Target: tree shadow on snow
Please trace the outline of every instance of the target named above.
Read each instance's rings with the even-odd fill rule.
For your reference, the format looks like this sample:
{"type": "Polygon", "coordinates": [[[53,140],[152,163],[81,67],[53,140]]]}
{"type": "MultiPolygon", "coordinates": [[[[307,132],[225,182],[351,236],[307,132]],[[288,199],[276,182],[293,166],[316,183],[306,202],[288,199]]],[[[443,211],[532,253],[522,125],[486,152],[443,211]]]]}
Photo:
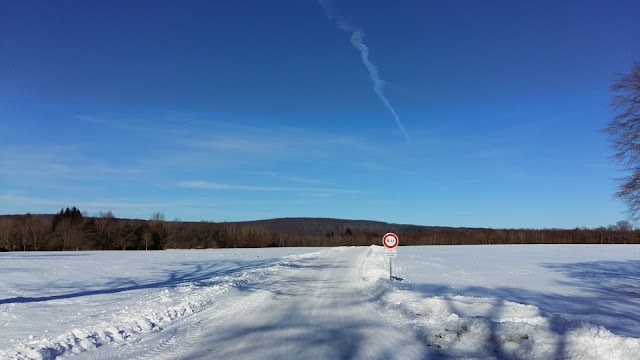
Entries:
{"type": "MultiPolygon", "coordinates": [[[[218,284],[230,280],[219,278],[227,276],[237,276],[249,271],[269,267],[281,262],[282,258],[250,260],[223,260],[180,262],[175,265],[177,269],[164,271],[162,275],[158,276],[159,280],[141,281],[128,277],[120,277],[104,283],[94,284],[80,284],[72,283],[65,289],[63,285],[51,283],[40,288],[54,288],[59,292],[67,292],[60,294],[47,295],[28,297],[16,297],[0,299],[0,304],[43,302],[47,301],[69,299],[88,296],[111,294],[146,289],[171,288],[186,284],[194,286],[209,286],[218,284]]],[[[302,264],[313,260],[314,258],[298,260],[302,264]]],[[[295,267],[284,263],[282,267],[295,267]]]]}
{"type": "Polygon", "coordinates": [[[575,298],[572,302],[566,301],[565,313],[576,315],[596,315],[599,321],[601,317],[605,322],[601,324],[611,331],[625,336],[640,337],[640,260],[630,260],[626,261],[595,261],[563,264],[547,263],[541,265],[567,277],[569,280],[556,280],[559,285],[580,289],[584,295],[568,298],[575,298]]]}
{"type": "MultiPolygon", "coordinates": [[[[416,313],[413,309],[402,302],[398,303],[390,303],[385,300],[385,296],[390,289],[382,288],[368,300],[375,306],[386,308],[391,308],[413,324],[413,330],[429,349],[434,351],[437,359],[485,359],[504,360],[519,359],[504,348],[504,338],[501,334],[502,323],[491,320],[503,317],[504,306],[499,302],[492,306],[481,315],[471,316],[465,316],[466,311],[459,308],[458,300],[455,296],[481,297],[497,299],[496,289],[477,287],[469,287],[452,289],[449,285],[433,284],[409,284],[400,286],[400,289],[424,294],[426,298],[437,297],[446,309],[446,314],[455,314],[459,316],[459,320],[446,325],[438,323],[434,326],[430,321],[424,322],[422,313],[416,313]],[[479,316],[487,319],[488,331],[481,335],[477,333],[468,335],[473,320],[479,316]],[[453,345],[457,341],[462,343],[461,348],[453,345]]],[[[556,344],[550,359],[566,359],[564,337],[566,329],[553,318],[550,321],[550,330],[559,335],[560,341],[556,344]]],[[[522,336],[522,341],[529,338],[522,336]]],[[[422,309],[429,312],[431,308],[422,309]]],[[[513,334],[517,336],[525,334],[513,334]]],[[[447,322],[444,317],[442,321],[447,322]]]]}
{"type": "MultiPolygon", "coordinates": [[[[445,301],[452,296],[464,296],[507,300],[522,304],[529,304],[537,306],[543,314],[549,316],[557,314],[569,320],[581,320],[597,326],[603,326],[614,334],[636,338],[640,337],[640,260],[630,261],[600,261],[573,263],[546,263],[541,265],[564,275],[566,279],[556,281],[561,285],[580,290],[577,294],[564,294],[539,292],[513,287],[490,288],[478,286],[455,287],[445,284],[402,284],[399,288],[422,293],[427,296],[443,298],[445,301]]],[[[550,330],[559,335],[560,341],[556,346],[554,358],[565,358],[565,338],[567,327],[563,319],[556,317],[550,317],[550,330]]],[[[495,340],[501,323],[493,321],[489,323],[491,328],[490,344],[497,359],[507,359],[511,358],[495,340]]],[[[489,318],[497,318],[501,316],[502,306],[494,306],[485,316],[489,318]]],[[[447,301],[450,313],[460,313],[456,308],[455,301],[447,301]]],[[[379,294],[374,301],[379,301],[383,294],[379,294]]],[[[408,313],[404,316],[415,316],[417,315],[408,313]]],[[[431,334],[422,334],[427,337],[431,334]]],[[[445,352],[442,357],[447,357],[445,352]]]]}
{"type": "MultiPolygon", "coordinates": [[[[292,306],[287,309],[287,313],[278,313],[265,322],[259,321],[242,325],[230,326],[222,323],[210,333],[202,336],[210,340],[210,346],[185,354],[184,359],[230,359],[239,358],[268,360],[291,359],[332,359],[337,360],[360,359],[382,360],[402,358],[392,346],[376,346],[384,338],[386,328],[380,328],[376,322],[364,320],[342,323],[334,321],[311,321],[304,306],[292,306]]],[[[424,355],[418,359],[435,359],[434,357],[424,355]]],[[[402,343],[396,344],[401,349],[402,343]]]]}

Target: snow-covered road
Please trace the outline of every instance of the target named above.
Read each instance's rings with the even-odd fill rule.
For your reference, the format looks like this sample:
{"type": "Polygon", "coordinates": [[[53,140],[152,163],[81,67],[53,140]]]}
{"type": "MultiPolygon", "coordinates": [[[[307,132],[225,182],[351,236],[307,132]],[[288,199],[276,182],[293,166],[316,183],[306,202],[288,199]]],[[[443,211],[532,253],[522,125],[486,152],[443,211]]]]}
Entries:
{"type": "MultiPolygon", "coordinates": [[[[155,339],[124,350],[120,358],[187,359],[426,359],[430,350],[419,337],[409,329],[404,329],[384,319],[372,305],[371,300],[362,290],[363,272],[362,265],[370,250],[366,248],[344,248],[318,257],[309,257],[288,265],[283,271],[261,283],[236,288],[230,293],[222,306],[210,308],[177,325],[159,340],[155,339]]],[[[99,349],[89,357],[95,359],[115,358],[112,349],[99,349]]]]}
{"type": "Polygon", "coordinates": [[[296,248],[142,252],[26,253],[0,254],[0,272],[10,275],[0,279],[0,359],[192,359],[606,359],[640,359],[640,341],[634,316],[640,308],[637,298],[637,280],[640,275],[639,246],[574,246],[426,247],[401,247],[396,269],[403,281],[388,281],[388,265],[381,246],[320,249],[296,248]],[[575,266],[597,269],[606,265],[607,272],[599,274],[595,285],[591,269],[589,277],[575,276],[575,266]],[[606,313],[598,310],[597,301],[614,290],[612,284],[625,290],[607,298],[606,313]],[[614,324],[617,317],[620,324],[615,334],[600,325],[614,324]]]}
{"type": "Polygon", "coordinates": [[[244,298],[225,315],[225,321],[203,337],[197,351],[187,352],[184,357],[210,359],[214,357],[229,359],[233,358],[278,359],[424,359],[428,348],[416,335],[407,330],[395,326],[384,319],[369,305],[370,300],[360,289],[358,280],[362,278],[361,268],[366,252],[362,249],[351,248],[332,253],[321,260],[309,261],[298,264],[271,281],[252,289],[252,293],[244,298]]]}

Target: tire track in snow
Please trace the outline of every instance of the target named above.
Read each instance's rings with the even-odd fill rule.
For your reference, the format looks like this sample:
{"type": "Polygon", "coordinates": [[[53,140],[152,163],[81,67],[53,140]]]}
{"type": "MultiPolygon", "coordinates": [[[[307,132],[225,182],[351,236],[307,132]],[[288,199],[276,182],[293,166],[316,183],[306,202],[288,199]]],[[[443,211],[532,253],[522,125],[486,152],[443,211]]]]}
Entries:
{"type": "Polygon", "coordinates": [[[10,313],[12,304],[8,304],[10,305],[6,307],[0,307],[0,327],[6,327],[11,323],[14,316],[10,313]]]}
{"type": "Polygon", "coordinates": [[[231,295],[234,300],[221,319],[215,322],[215,329],[209,329],[199,341],[193,343],[191,352],[184,354],[182,359],[240,358],[255,359],[305,358],[318,359],[425,359],[428,351],[418,338],[400,328],[389,325],[383,318],[373,316],[365,307],[367,299],[360,295],[358,287],[358,269],[367,249],[349,248],[344,253],[315,259],[308,263],[295,266],[271,279],[236,291],[231,295]],[[399,342],[404,342],[400,349],[393,349],[389,342],[399,342]],[[382,332],[390,341],[381,343],[379,337],[382,332]]]}
{"type": "Polygon", "coordinates": [[[166,338],[159,341],[157,346],[150,350],[149,352],[135,358],[136,360],[161,359],[168,359],[172,358],[177,349],[178,345],[178,337],[183,330],[183,329],[179,327],[174,329],[170,336],[166,338]]]}
{"type": "MultiPolygon", "coordinates": [[[[250,272],[245,272],[236,279],[231,280],[235,289],[249,290],[250,294],[239,299],[227,292],[219,298],[210,306],[190,315],[179,323],[175,324],[176,328],[169,337],[160,340],[154,348],[136,358],[136,360],[163,359],[171,360],[183,358],[193,344],[201,342],[203,338],[215,331],[220,324],[235,316],[253,303],[260,301],[262,297],[267,296],[269,292],[259,289],[266,277],[273,276],[276,272],[271,268],[267,268],[268,275],[260,280],[250,272]],[[228,297],[233,298],[234,302],[228,303],[228,297]]],[[[321,255],[321,253],[316,252],[295,256],[286,257],[275,265],[279,267],[285,267],[307,258],[321,255]]],[[[322,251],[323,255],[329,251],[322,251]]]]}
{"type": "MultiPolygon", "coordinates": [[[[208,327],[214,324],[222,315],[219,309],[214,314],[202,319],[198,320],[191,324],[176,324],[176,328],[172,332],[170,336],[159,340],[154,348],[135,358],[135,360],[153,360],[174,359],[178,358],[186,351],[185,346],[201,340],[205,334],[208,327]]],[[[189,319],[192,321],[195,319],[189,319]]]]}
{"type": "MultiPolygon", "coordinates": [[[[119,314],[118,318],[109,323],[103,323],[83,328],[70,330],[58,336],[39,340],[27,340],[16,347],[0,353],[1,357],[6,355],[8,359],[31,359],[52,360],[59,356],[81,353],[95,349],[111,343],[138,343],[151,341],[161,335],[151,335],[161,333],[163,329],[167,329],[177,325],[177,321],[191,319],[195,314],[208,313],[213,316],[210,320],[220,317],[227,313],[218,310],[216,304],[220,303],[220,297],[234,288],[251,287],[272,276],[291,265],[307,259],[324,255],[336,249],[329,249],[296,255],[285,256],[271,263],[246,269],[239,274],[231,275],[214,276],[203,282],[196,283],[189,281],[172,288],[170,292],[170,298],[181,299],[178,303],[166,308],[161,306],[131,308],[119,314]]],[[[172,359],[180,356],[183,335],[181,331],[161,341],[150,350],[151,355],[142,359],[159,358],[152,356],[162,352],[154,349],[172,349],[172,359]]],[[[192,334],[191,338],[204,335],[208,329],[204,323],[205,319],[191,330],[192,334]]],[[[227,311],[237,308],[239,303],[225,309],[227,311]]]]}
{"type": "Polygon", "coordinates": [[[200,340],[204,334],[205,332],[205,328],[203,324],[204,323],[206,319],[203,319],[189,326],[186,332],[186,342],[189,343],[193,343],[200,340]]]}

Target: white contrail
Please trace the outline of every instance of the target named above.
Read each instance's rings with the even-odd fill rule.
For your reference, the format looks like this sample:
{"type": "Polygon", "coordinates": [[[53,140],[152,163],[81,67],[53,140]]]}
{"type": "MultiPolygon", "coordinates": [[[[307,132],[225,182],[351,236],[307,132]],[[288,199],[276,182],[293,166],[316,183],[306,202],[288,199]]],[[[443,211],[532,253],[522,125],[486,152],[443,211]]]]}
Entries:
{"type": "Polygon", "coordinates": [[[340,29],[351,33],[351,43],[360,53],[362,61],[368,72],[371,80],[374,86],[374,91],[381,101],[392,114],[397,125],[408,143],[410,143],[410,138],[405,128],[395,110],[387,98],[384,93],[384,87],[385,83],[379,76],[378,68],[369,58],[369,49],[363,41],[364,33],[362,29],[352,26],[347,18],[335,16],[327,0],[318,0],[319,4],[322,6],[328,19],[336,22],[336,26],[340,29]]]}

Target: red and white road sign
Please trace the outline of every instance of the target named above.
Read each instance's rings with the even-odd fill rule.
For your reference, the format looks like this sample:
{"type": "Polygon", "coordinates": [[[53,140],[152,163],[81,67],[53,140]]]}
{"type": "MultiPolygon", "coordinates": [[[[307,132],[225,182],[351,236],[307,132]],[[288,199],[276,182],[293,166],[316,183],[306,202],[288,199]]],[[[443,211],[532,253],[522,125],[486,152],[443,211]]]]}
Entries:
{"type": "Polygon", "coordinates": [[[393,233],[388,233],[384,235],[383,240],[383,245],[387,248],[392,249],[396,247],[398,245],[399,241],[398,236],[393,233]]]}

